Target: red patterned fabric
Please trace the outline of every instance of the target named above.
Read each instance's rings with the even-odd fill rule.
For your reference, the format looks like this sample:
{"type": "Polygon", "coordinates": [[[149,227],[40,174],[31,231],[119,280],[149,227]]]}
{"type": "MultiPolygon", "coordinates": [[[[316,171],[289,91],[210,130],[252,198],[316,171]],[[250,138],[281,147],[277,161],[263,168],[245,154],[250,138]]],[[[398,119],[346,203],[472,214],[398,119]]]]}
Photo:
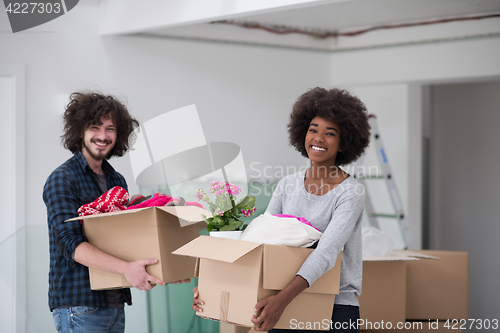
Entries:
{"type": "Polygon", "coordinates": [[[93,202],[84,205],[79,208],[78,211],[79,216],[93,215],[102,213],[118,211],[125,210],[129,199],[129,195],[127,191],[123,188],[118,186],[117,185],[103,194],[93,202]]]}

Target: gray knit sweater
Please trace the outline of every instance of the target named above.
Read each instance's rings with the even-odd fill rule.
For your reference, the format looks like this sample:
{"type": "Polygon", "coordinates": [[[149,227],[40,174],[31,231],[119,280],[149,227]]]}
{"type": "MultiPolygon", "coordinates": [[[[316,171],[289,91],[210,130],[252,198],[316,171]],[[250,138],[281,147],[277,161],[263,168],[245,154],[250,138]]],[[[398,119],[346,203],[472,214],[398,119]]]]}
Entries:
{"type": "Polygon", "coordinates": [[[362,277],[362,230],[361,223],[364,204],[364,187],[351,177],[348,178],[336,187],[322,196],[310,195],[304,187],[305,170],[283,178],[278,184],[266,211],[272,214],[288,214],[304,218],[323,233],[317,247],[306,260],[297,274],[306,279],[310,286],[318,278],[333,267],[339,253],[343,250],[341,268],[340,291],[335,300],[335,304],[359,306],[357,298],[361,293],[362,277]]]}

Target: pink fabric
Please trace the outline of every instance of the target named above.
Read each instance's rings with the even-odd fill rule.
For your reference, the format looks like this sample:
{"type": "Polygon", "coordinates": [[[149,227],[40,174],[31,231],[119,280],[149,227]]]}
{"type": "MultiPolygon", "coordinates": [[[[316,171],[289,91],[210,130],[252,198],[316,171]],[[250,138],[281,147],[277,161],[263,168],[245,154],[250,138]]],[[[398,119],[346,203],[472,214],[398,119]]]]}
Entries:
{"type": "Polygon", "coordinates": [[[203,205],[197,202],[187,202],[186,200],[185,205],[188,206],[196,206],[200,208],[204,209],[203,205]]]}
{"type": "Polygon", "coordinates": [[[276,214],[272,216],[274,216],[288,218],[295,218],[301,222],[312,227],[317,230],[320,231],[319,229],[313,226],[312,225],[312,224],[303,217],[297,217],[292,215],[282,214],[276,214]]]}
{"type": "Polygon", "coordinates": [[[178,201],[178,199],[175,199],[170,196],[164,195],[160,195],[157,193],[155,193],[152,198],[151,198],[140,203],[139,204],[128,207],[127,209],[135,209],[149,207],[159,206],[163,206],[169,202],[174,200],[178,201]]]}

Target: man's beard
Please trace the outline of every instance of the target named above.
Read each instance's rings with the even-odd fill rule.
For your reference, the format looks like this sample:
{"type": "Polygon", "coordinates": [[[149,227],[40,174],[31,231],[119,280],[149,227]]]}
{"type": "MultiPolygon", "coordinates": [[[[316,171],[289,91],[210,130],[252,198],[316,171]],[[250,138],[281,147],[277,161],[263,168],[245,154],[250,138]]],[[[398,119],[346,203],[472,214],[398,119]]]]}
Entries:
{"type": "MultiPolygon", "coordinates": [[[[82,143],[83,147],[84,147],[91,157],[98,161],[103,160],[108,156],[106,155],[101,154],[97,155],[95,154],[86,146],[85,141],[82,141],[82,143]]],[[[105,141],[98,140],[94,140],[98,142],[109,143],[107,144],[112,143],[108,140],[103,140],[105,141]]]]}

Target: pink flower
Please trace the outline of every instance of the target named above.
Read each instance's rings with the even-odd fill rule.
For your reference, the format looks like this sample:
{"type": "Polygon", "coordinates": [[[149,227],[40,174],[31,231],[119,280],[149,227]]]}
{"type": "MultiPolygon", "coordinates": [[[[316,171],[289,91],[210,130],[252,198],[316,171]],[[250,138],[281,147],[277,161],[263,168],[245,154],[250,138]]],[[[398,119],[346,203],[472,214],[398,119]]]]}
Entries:
{"type": "Polygon", "coordinates": [[[231,186],[230,186],[231,184],[230,183],[226,183],[225,189],[229,195],[232,195],[231,186]]]}
{"type": "Polygon", "coordinates": [[[198,200],[198,201],[203,200],[203,201],[207,201],[208,197],[206,193],[204,192],[202,188],[201,188],[197,190],[195,196],[198,200]]]}
{"type": "Polygon", "coordinates": [[[241,211],[244,217],[248,217],[252,216],[255,211],[256,211],[256,207],[253,207],[253,208],[245,210],[244,208],[242,211],[241,211]]]}
{"type": "Polygon", "coordinates": [[[238,195],[241,191],[241,188],[239,186],[231,184],[228,184],[228,186],[226,186],[227,192],[234,196],[238,195]]]}
{"type": "Polygon", "coordinates": [[[249,209],[247,210],[243,209],[242,212],[242,213],[244,217],[248,217],[252,215],[254,211],[253,209],[249,209]]]}
{"type": "Polygon", "coordinates": [[[210,191],[211,193],[215,193],[217,191],[222,187],[223,187],[222,183],[219,182],[219,181],[215,181],[211,183],[210,191]]]}

